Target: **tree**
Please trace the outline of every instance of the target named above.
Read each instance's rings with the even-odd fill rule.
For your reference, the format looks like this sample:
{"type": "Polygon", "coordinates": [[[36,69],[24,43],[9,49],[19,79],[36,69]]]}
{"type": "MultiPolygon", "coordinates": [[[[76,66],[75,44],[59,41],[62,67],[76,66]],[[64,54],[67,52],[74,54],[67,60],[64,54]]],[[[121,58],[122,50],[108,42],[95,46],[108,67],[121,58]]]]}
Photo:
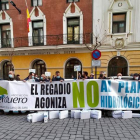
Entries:
{"type": "Polygon", "coordinates": [[[95,23],[94,29],[96,30],[94,30],[95,32],[88,34],[85,35],[85,46],[91,51],[98,49],[105,41],[107,37],[107,30],[105,29],[104,31],[103,26],[104,24],[100,22],[100,19],[98,19],[97,22],[93,22],[95,23]]]}

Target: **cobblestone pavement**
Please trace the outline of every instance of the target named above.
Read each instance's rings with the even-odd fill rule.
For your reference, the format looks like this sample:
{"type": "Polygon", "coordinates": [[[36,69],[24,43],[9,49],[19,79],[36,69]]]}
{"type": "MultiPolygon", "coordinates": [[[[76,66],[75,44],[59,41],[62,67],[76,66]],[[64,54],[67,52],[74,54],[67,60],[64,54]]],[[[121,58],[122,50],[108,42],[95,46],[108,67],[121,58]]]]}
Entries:
{"type": "Polygon", "coordinates": [[[49,120],[49,122],[47,123],[38,122],[36,123],[30,123],[26,121],[26,115],[0,115],[0,140],[46,140],[44,139],[51,140],[90,140],[88,139],[93,140],[93,139],[100,140],[132,140],[137,139],[135,140],[140,140],[140,118],[136,118],[128,119],[124,120],[124,119],[105,118],[99,119],[101,120],[92,119],[88,120],[72,119],[71,118],[62,120],[57,119],[53,120],[49,120]]]}

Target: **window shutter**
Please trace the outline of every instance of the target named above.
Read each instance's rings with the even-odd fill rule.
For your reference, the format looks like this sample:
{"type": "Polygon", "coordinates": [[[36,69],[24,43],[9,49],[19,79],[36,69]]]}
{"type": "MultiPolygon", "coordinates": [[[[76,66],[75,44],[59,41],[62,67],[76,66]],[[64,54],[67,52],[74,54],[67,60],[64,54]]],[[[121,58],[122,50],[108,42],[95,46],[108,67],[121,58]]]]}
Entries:
{"type": "Polygon", "coordinates": [[[31,0],[31,6],[33,6],[33,0],[31,0]]]}
{"type": "Polygon", "coordinates": [[[2,5],[1,0],[0,1],[0,10],[2,10],[2,5]]]}

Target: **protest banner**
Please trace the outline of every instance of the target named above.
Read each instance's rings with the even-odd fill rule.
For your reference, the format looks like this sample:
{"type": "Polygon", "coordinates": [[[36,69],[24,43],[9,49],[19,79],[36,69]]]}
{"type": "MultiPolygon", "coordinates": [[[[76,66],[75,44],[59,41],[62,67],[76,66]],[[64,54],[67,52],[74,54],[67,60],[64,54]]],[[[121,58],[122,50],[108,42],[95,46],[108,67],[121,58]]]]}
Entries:
{"type": "Polygon", "coordinates": [[[140,82],[134,81],[112,80],[75,80],[71,81],[59,82],[33,83],[27,82],[25,83],[21,81],[20,82],[14,81],[1,81],[0,84],[0,109],[11,110],[61,110],[84,109],[95,109],[118,110],[140,110],[140,82]]]}

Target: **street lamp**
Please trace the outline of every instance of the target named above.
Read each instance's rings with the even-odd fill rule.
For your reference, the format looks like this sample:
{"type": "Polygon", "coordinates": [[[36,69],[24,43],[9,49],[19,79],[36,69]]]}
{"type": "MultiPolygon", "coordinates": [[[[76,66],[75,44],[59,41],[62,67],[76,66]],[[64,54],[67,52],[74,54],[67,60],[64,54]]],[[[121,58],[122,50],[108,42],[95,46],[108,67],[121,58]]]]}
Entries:
{"type": "Polygon", "coordinates": [[[18,10],[19,14],[21,14],[21,10],[17,8],[15,3],[12,1],[9,2],[18,10]]]}

